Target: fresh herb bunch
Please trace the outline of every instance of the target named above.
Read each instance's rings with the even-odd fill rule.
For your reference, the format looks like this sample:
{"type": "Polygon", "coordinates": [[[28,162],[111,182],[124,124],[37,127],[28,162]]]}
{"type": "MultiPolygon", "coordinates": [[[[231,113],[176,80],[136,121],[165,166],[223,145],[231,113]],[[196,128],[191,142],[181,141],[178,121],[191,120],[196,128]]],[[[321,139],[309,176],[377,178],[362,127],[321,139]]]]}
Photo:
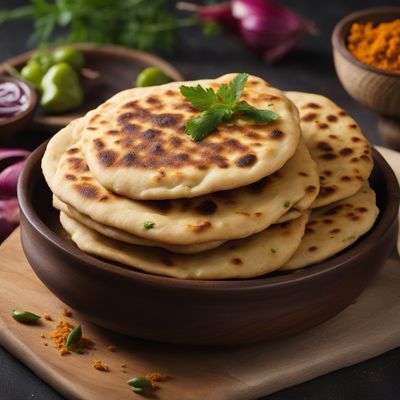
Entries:
{"type": "Polygon", "coordinates": [[[34,32],[31,38],[36,47],[46,47],[53,44],[82,42],[100,44],[116,44],[151,51],[163,50],[170,51],[175,43],[177,29],[184,26],[195,25],[197,21],[196,17],[181,19],[169,12],[165,0],[54,0],[30,0],[30,5],[9,10],[0,10],[0,24],[9,21],[23,19],[32,19],[34,23],[34,32]],[[61,37],[54,34],[59,30],[66,33],[61,37]]]}
{"type": "Polygon", "coordinates": [[[204,88],[200,85],[190,87],[182,85],[180,88],[182,95],[191,102],[193,108],[204,112],[186,122],[185,126],[187,134],[195,141],[199,141],[208,135],[217,128],[219,124],[230,121],[234,117],[240,117],[251,120],[257,124],[268,124],[279,118],[279,115],[272,111],[255,108],[245,101],[239,101],[242,94],[248,78],[248,73],[240,73],[228,84],[222,84],[216,92],[211,88],[204,88]]]}

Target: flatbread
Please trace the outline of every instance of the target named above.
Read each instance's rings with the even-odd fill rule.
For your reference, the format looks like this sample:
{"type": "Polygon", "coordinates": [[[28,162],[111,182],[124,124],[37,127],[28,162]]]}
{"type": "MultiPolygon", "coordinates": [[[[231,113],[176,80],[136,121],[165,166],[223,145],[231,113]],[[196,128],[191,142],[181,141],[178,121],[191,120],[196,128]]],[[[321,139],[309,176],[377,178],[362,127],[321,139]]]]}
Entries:
{"type": "MultiPolygon", "coordinates": [[[[190,254],[197,253],[212,249],[217,247],[224,243],[223,241],[216,241],[197,244],[185,245],[169,245],[165,243],[157,242],[145,239],[139,237],[115,228],[110,227],[99,223],[93,220],[89,217],[81,213],[72,207],[64,203],[55,196],[53,196],[53,207],[62,212],[68,217],[72,218],[86,227],[91,229],[107,237],[130,244],[151,247],[160,247],[174,253],[185,254],[190,254]]],[[[299,211],[299,215],[289,216],[289,219],[285,219],[285,221],[293,219],[302,214],[299,211]]]]}
{"type": "Polygon", "coordinates": [[[144,89],[129,89],[119,93],[100,106],[86,119],[82,132],[82,150],[89,167],[98,181],[113,192],[133,199],[148,200],[158,200],[195,197],[213,192],[241,187],[256,182],[280,169],[295,152],[300,134],[297,110],[282,92],[261,79],[253,76],[249,77],[241,99],[261,109],[270,109],[279,114],[279,119],[270,124],[257,124],[243,120],[221,124],[215,132],[200,141],[193,141],[185,132],[184,124],[189,119],[199,115],[200,111],[195,110],[179,91],[180,85],[211,87],[218,88],[221,84],[230,82],[237,74],[228,74],[216,79],[173,83],[144,89]]]}
{"type": "Polygon", "coordinates": [[[161,249],[150,248],[126,244],[103,236],[61,213],[60,220],[63,227],[70,235],[74,242],[83,252],[131,266],[148,273],[167,276],[182,279],[210,279],[247,278],[258,276],[274,271],[287,262],[300,243],[308,217],[307,212],[299,218],[285,224],[275,225],[260,233],[248,238],[224,244],[216,249],[194,255],[181,255],[173,254],[161,249]]]}
{"type": "Polygon", "coordinates": [[[286,92],[287,96],[299,109],[302,133],[312,157],[317,162],[320,178],[320,193],[312,205],[313,208],[323,206],[348,197],[357,192],[367,180],[373,168],[373,163],[370,145],[362,133],[357,123],[343,110],[327,98],[316,94],[296,92],[286,92]]]}
{"type": "Polygon", "coordinates": [[[52,191],[59,199],[97,222],[152,241],[178,245],[198,244],[213,241],[224,241],[246,237],[265,229],[276,221],[307,193],[318,191],[318,176],[315,163],[311,158],[305,145],[301,140],[294,156],[276,173],[253,184],[243,188],[215,193],[193,199],[180,199],[168,201],[136,201],[113,194],[102,186],[95,180],[82,155],[78,143],[72,143],[77,138],[73,132],[79,121],[77,121],[62,130],[50,140],[42,162],[43,173],[52,191]],[[149,221],[155,224],[153,229],[145,229],[144,224],[149,221]]]}
{"type": "Polygon", "coordinates": [[[371,229],[377,217],[379,210],[376,206],[375,192],[366,184],[362,189],[354,195],[348,198],[327,206],[313,210],[306,228],[305,234],[303,238],[300,246],[292,257],[282,270],[290,270],[305,267],[325,260],[341,251],[353,243],[371,229]]]}

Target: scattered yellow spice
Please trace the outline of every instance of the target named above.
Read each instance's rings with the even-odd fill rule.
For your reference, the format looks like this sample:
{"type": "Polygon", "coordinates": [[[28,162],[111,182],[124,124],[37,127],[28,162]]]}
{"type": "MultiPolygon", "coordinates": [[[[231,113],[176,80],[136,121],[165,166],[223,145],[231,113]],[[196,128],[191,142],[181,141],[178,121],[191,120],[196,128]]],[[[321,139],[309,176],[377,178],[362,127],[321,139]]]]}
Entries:
{"type": "Polygon", "coordinates": [[[109,371],[109,367],[107,365],[103,364],[101,360],[95,360],[92,365],[93,368],[98,370],[107,372],[109,371]]]}
{"type": "Polygon", "coordinates": [[[382,70],[396,72],[400,72],[400,19],[396,19],[390,22],[383,22],[377,25],[370,22],[364,24],[358,23],[353,23],[350,30],[347,40],[347,46],[349,51],[359,60],[367,64],[382,70]]]}
{"type": "MultiPolygon", "coordinates": [[[[67,348],[66,343],[67,337],[74,327],[71,323],[62,320],[58,322],[55,330],[51,332],[50,337],[52,339],[55,346],[58,350],[62,356],[70,353],[70,350],[67,348]]],[[[83,349],[88,349],[93,348],[94,342],[88,338],[82,337],[77,345],[73,345],[69,347],[79,351],[76,352],[83,352],[83,349]]]]}
{"type": "Polygon", "coordinates": [[[58,350],[62,356],[70,353],[66,345],[66,340],[69,334],[72,330],[74,327],[71,323],[61,320],[57,325],[55,330],[51,332],[50,336],[55,346],[58,350]]]}
{"type": "Polygon", "coordinates": [[[145,378],[151,382],[151,388],[154,389],[159,389],[160,387],[157,383],[157,382],[161,382],[167,380],[168,378],[167,376],[162,374],[158,372],[153,372],[145,375],[145,378]]]}

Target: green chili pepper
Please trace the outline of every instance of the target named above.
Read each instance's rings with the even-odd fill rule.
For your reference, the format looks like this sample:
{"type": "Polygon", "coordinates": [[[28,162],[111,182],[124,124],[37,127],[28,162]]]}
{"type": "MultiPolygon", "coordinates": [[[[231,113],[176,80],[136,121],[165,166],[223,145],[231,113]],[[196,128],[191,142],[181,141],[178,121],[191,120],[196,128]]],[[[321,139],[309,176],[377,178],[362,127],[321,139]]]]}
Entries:
{"type": "Polygon", "coordinates": [[[44,75],[44,72],[39,62],[35,60],[31,60],[23,67],[20,73],[21,77],[33,85],[35,88],[40,89],[41,87],[41,81],[44,75]]]}
{"type": "Polygon", "coordinates": [[[21,323],[30,323],[35,322],[41,318],[41,317],[35,314],[28,311],[20,311],[14,310],[11,315],[15,320],[21,323]]]}
{"type": "Polygon", "coordinates": [[[53,58],[55,63],[61,63],[65,62],[78,71],[84,66],[84,56],[82,52],[76,48],[68,46],[70,47],[61,47],[56,49],[53,53],[53,58]]]}
{"type": "Polygon", "coordinates": [[[83,91],[81,87],[77,73],[68,63],[61,63],[54,65],[47,71],[42,80],[41,85],[43,92],[41,100],[41,105],[48,113],[60,113],[74,109],[80,106],[83,101],[83,91]]]}
{"type": "Polygon", "coordinates": [[[66,344],[67,348],[70,346],[79,342],[82,336],[82,330],[81,325],[78,325],[78,326],[71,330],[66,340],[66,344]]]}
{"type": "Polygon", "coordinates": [[[141,392],[147,388],[149,388],[152,386],[151,381],[142,376],[138,376],[138,377],[131,378],[131,379],[127,381],[127,384],[131,386],[133,391],[136,392],[141,392]]]}
{"type": "Polygon", "coordinates": [[[143,70],[137,77],[136,82],[136,87],[143,87],[160,85],[166,83],[171,82],[171,78],[165,74],[166,73],[157,67],[148,67],[143,70]]]}

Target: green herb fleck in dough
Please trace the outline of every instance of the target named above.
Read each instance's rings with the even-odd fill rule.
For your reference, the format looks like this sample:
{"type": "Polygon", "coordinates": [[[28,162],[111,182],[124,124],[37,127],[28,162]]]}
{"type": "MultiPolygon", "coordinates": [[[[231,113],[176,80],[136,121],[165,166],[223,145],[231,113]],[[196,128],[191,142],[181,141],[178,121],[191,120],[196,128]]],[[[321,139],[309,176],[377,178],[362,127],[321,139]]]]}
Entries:
{"type": "Polygon", "coordinates": [[[285,207],[283,208],[288,208],[292,205],[291,204],[289,201],[285,201],[283,206],[285,207]]]}
{"type": "Polygon", "coordinates": [[[275,254],[277,251],[276,249],[272,248],[270,249],[271,253],[275,254]]]}
{"type": "Polygon", "coordinates": [[[156,225],[155,222],[150,221],[146,221],[145,223],[144,221],[144,228],[147,230],[154,229],[156,225]]]}

